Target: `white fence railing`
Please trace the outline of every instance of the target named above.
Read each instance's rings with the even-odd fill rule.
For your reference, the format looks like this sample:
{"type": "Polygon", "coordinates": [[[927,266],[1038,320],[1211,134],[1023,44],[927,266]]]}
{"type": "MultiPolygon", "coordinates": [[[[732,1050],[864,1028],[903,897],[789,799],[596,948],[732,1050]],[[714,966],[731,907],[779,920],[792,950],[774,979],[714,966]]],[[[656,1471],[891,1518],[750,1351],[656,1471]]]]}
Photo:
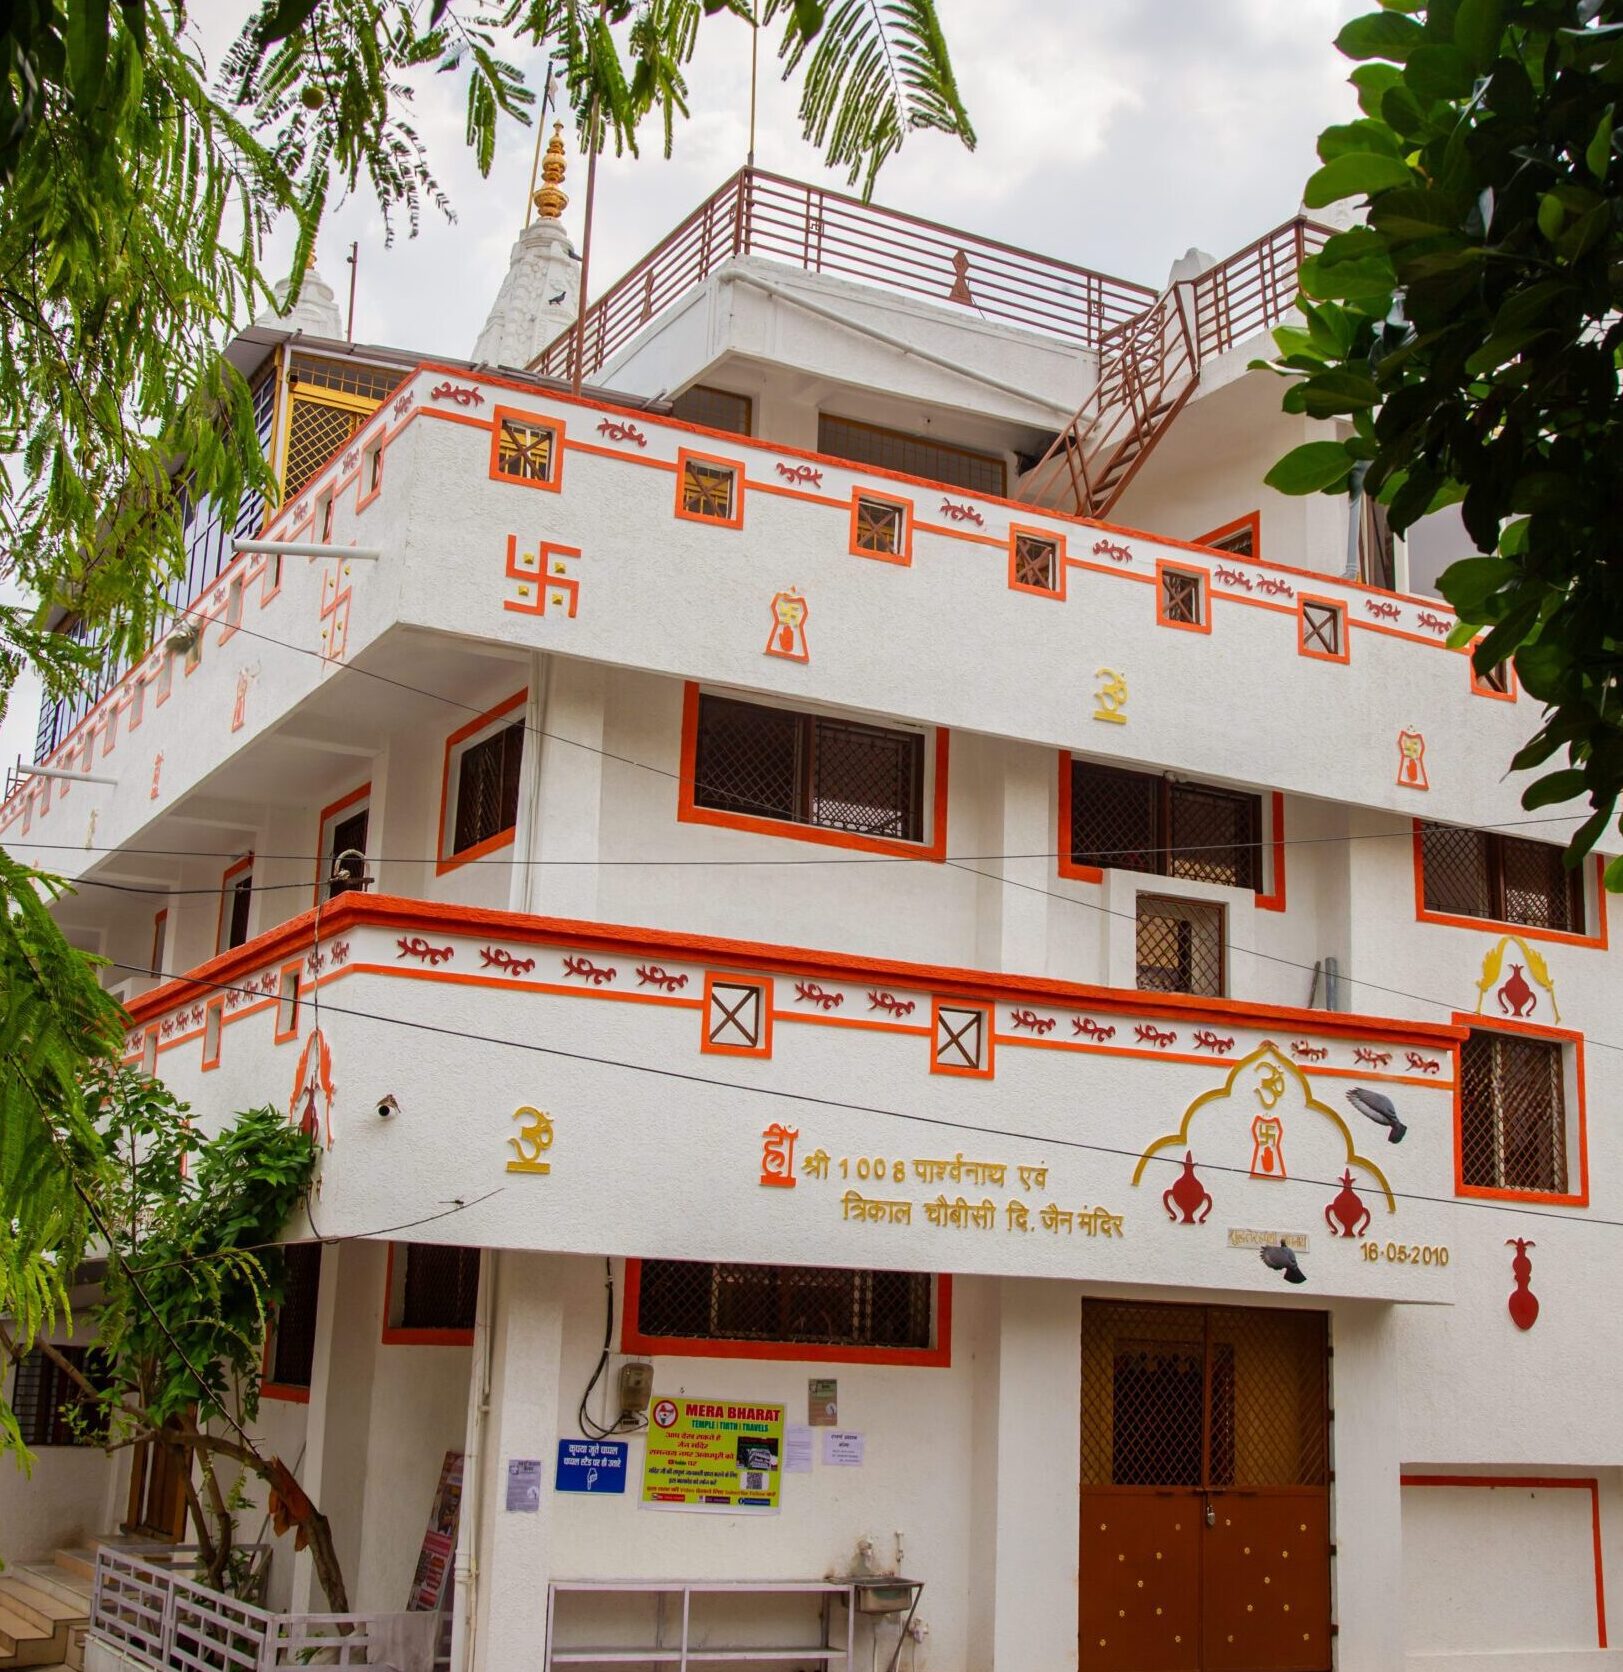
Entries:
{"type": "Polygon", "coordinates": [[[91,1613],[91,1632],[161,1668],[192,1672],[281,1672],[313,1665],[386,1668],[396,1672],[432,1672],[441,1617],[435,1613],[353,1614],[279,1614],[209,1589],[172,1568],[118,1549],[102,1547],[97,1550],[91,1613]]]}

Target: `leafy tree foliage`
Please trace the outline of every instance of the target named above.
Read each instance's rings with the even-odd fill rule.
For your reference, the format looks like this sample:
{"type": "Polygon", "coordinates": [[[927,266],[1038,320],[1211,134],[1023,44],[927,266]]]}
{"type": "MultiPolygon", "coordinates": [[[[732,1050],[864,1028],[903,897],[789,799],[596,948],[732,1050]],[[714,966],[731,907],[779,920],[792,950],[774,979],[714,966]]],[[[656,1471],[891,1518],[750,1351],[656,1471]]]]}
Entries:
{"type": "MultiPolygon", "coordinates": [[[[390,0],[266,0],[238,35],[214,88],[187,32],[184,0],[13,0],[0,10],[0,452],[20,455],[9,473],[0,464],[0,549],[38,608],[0,608],[0,713],[24,658],[57,690],[93,673],[105,652],[145,650],[165,582],[183,572],[182,523],[188,501],[215,500],[228,527],[244,490],[275,491],[256,441],[245,385],[217,350],[270,294],[263,242],[276,215],[291,211],[301,227],[291,273],[301,279],[330,190],[368,184],[388,221],[401,212],[415,231],[424,202],[450,213],[411,115],[411,74],[431,67],[466,84],[466,137],[482,172],[492,166],[500,118],[527,122],[536,98],[512,60],[534,50],[551,54],[584,140],[635,152],[643,121],[657,112],[669,153],[676,118],[689,112],[687,73],[702,22],[719,11],[753,27],[752,0],[502,0],[405,6],[390,0]],[[57,609],[85,623],[84,644],[44,629],[57,609]]],[[[777,28],[786,76],[803,68],[806,135],[867,188],[910,130],[930,127],[975,143],[931,0],[838,0],[826,20],[824,0],[767,0],[762,26],[777,28]]]]}
{"type": "MultiPolygon", "coordinates": [[[[1565,763],[1527,787],[1522,804],[1531,809],[1587,797],[1591,812],[1573,841],[1569,864],[1593,847],[1615,811],[1623,781],[1623,414],[1618,375],[1623,328],[1623,2],[1607,0],[1385,0],[1385,9],[1349,21],[1336,44],[1352,60],[1362,118],[1324,131],[1304,200],[1310,208],[1360,197],[1364,223],[1337,235],[1303,268],[1302,324],[1277,330],[1278,368],[1294,377],[1285,410],[1344,424],[1342,439],[1311,442],[1286,455],[1267,479],[1281,491],[1342,493],[1353,483],[1384,500],[1398,532],[1429,511],[1456,502],[1480,555],[1452,565],[1439,579],[1481,672],[1512,656],[1523,687],[1546,705],[1544,723],[1512,762],[1516,769],[1539,768],[1564,751],[1565,763]]],[[[1607,867],[1607,887],[1623,889],[1623,858],[1607,867]]]]}

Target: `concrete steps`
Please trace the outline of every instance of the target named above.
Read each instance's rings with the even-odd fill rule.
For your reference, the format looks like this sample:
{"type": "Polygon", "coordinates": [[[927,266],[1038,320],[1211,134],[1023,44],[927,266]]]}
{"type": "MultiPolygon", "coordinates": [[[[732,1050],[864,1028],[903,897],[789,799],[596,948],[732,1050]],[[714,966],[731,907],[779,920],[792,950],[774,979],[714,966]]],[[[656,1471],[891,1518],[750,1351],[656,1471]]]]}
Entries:
{"type": "Polygon", "coordinates": [[[86,1565],[81,1552],[62,1552],[52,1564],[26,1564],[0,1572],[0,1672],[10,1672],[14,1668],[67,1668],[72,1672],[83,1667],[83,1650],[90,1610],[90,1578],[94,1564],[86,1565]]]}

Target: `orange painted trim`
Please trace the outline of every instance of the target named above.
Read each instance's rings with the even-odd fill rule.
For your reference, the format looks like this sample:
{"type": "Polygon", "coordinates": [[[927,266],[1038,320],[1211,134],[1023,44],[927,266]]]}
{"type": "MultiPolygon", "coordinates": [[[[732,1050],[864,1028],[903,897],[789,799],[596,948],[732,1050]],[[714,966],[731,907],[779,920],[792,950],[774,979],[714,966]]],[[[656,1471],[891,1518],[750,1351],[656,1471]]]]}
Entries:
{"type": "Polygon", "coordinates": [[[675,468],[675,488],[674,513],[679,519],[694,521],[710,525],[737,529],[742,527],[746,486],[746,467],[741,459],[679,448],[675,468]],[[688,510],[684,502],[684,482],[686,467],[690,461],[724,467],[733,473],[733,490],[730,515],[723,517],[706,515],[688,510]]]}
{"type": "Polygon", "coordinates": [[[871,1364],[947,1369],[951,1363],[952,1275],[936,1274],[934,1314],[936,1346],[926,1349],[872,1348],[644,1335],[640,1328],[640,1289],[643,1258],[628,1256],[625,1261],[621,1353],[639,1356],[690,1357],[766,1361],[871,1364]]]}
{"type": "Polygon", "coordinates": [[[297,959],[282,964],[278,971],[276,988],[271,1000],[278,1013],[277,1021],[273,1025],[273,1044],[280,1044],[296,1039],[299,1033],[299,1023],[302,995],[303,959],[297,959]],[[295,977],[292,993],[292,1016],[288,1027],[284,1031],[279,1024],[279,1014],[281,1006],[285,1001],[283,990],[286,978],[291,973],[295,977]]]}
{"type": "Polygon", "coordinates": [[[1011,522],[1007,537],[1008,570],[1007,575],[1009,590],[1059,601],[1066,600],[1068,559],[1066,538],[1063,531],[1043,529],[1011,522]],[[1054,544],[1053,574],[1055,585],[1051,588],[1044,588],[1017,580],[1017,544],[1021,535],[1054,544]]]}
{"type": "Polygon", "coordinates": [[[394,1290],[394,1273],[397,1248],[403,1245],[389,1242],[380,1342],[384,1345],[411,1346],[472,1346],[474,1335],[473,1329],[423,1329],[398,1326],[389,1324],[394,1290]]]}
{"type": "Polygon", "coordinates": [[[553,492],[561,492],[564,469],[565,424],[561,419],[514,407],[495,406],[489,420],[491,437],[489,475],[491,480],[553,492]],[[549,454],[549,474],[547,479],[536,479],[512,474],[500,468],[501,427],[503,419],[512,419],[550,432],[553,438],[549,454]]]}
{"type": "Polygon", "coordinates": [[[487,711],[453,731],[445,740],[438,820],[436,875],[444,875],[470,862],[511,845],[516,838],[516,824],[459,852],[447,853],[451,762],[458,745],[526,703],[529,691],[525,688],[503,700],[487,711]]]}
{"type": "Polygon", "coordinates": [[[220,1066],[223,1037],[224,1013],[224,996],[206,1002],[203,1032],[203,1052],[200,1065],[201,1072],[213,1071],[220,1066]],[[214,1026],[214,1055],[209,1056],[208,1035],[211,1018],[214,1026]]]}
{"type": "Polygon", "coordinates": [[[1604,1560],[1598,1479],[1591,1477],[1485,1476],[1400,1474],[1400,1486],[1408,1487],[1549,1490],[1587,1490],[1590,1496],[1592,1545],[1595,1585],[1597,1648],[1608,1648],[1605,1602],[1604,1560]]]}
{"type": "MultiPolygon", "coordinates": [[[[754,1058],[770,1058],[772,1054],[773,1007],[773,983],[771,977],[736,978],[725,973],[706,970],[705,974],[700,1041],[701,1053],[754,1058]],[[752,1046],[717,1042],[711,1036],[712,1002],[719,1003],[724,1010],[728,1008],[723,1000],[713,1001],[713,989],[718,983],[724,986],[755,987],[758,991],[757,1006],[759,1022],[757,1043],[752,1046]]],[[[717,1031],[731,1025],[725,1017],[717,1031]]]]}
{"type": "Polygon", "coordinates": [[[250,852],[227,867],[222,874],[218,901],[215,946],[217,955],[229,949],[222,946],[225,930],[225,915],[227,902],[233,879],[246,870],[251,873],[255,856],[250,852]]]}
{"type": "MultiPolygon", "coordinates": [[[[1292,1026],[1320,1034],[1442,1049],[1467,1037],[1468,1026],[1324,1010],[1074,983],[1049,977],[884,960],[852,954],[657,929],[517,913],[505,910],[353,891],[322,909],[322,927],[328,932],[376,926],[419,932],[501,938],[510,944],[557,944],[645,958],[654,955],[720,967],[796,974],[990,1001],[1043,1002],[1156,1018],[1189,1017],[1238,1026],[1292,1026]]],[[[219,984],[231,984],[282,953],[308,951],[316,914],[309,909],[232,952],[214,957],[185,975],[132,999],[126,1010],[139,1024],[219,984]]]]}
{"type": "Polygon", "coordinates": [[[1254,510],[1198,537],[1194,544],[1211,548],[1214,543],[1249,529],[1252,537],[1252,550],[1250,554],[1241,554],[1225,551],[1220,554],[1226,558],[1238,556],[1243,561],[1260,561],[1262,552],[1260,510],[1254,510]]]}
{"type": "Polygon", "coordinates": [[[1272,860],[1272,886],[1268,893],[1258,893],[1255,898],[1256,909],[1284,913],[1287,905],[1285,821],[1284,794],[1273,790],[1270,800],[1270,841],[1272,860]]]}
{"type": "Polygon", "coordinates": [[[1062,749],[1058,751],[1059,766],[1058,775],[1056,852],[1059,877],[1096,884],[1103,882],[1104,868],[1079,864],[1074,861],[1072,842],[1073,755],[1069,749],[1062,749]]]}
{"type": "Polygon", "coordinates": [[[677,822],[708,825],[852,850],[940,862],[945,856],[948,824],[949,728],[935,727],[934,788],[929,839],[921,843],[867,836],[818,826],[699,806],[694,797],[700,688],[697,682],[687,681],[684,688],[677,808],[677,822]]]}
{"type": "Polygon", "coordinates": [[[915,502],[900,495],[883,494],[858,485],[853,487],[850,502],[848,549],[851,555],[904,567],[912,565],[915,518],[915,502]],[[896,551],[886,552],[860,545],[858,538],[860,507],[863,501],[897,509],[901,512],[901,541],[896,551]]]}
{"type": "Polygon", "coordinates": [[[1587,915],[1592,909],[1596,924],[1595,932],[1582,934],[1527,926],[1501,920],[1432,911],[1425,906],[1423,820],[1414,819],[1412,851],[1413,855],[1415,918],[1420,923],[1461,928],[1479,932],[1515,935],[1525,939],[1602,950],[1609,950],[1609,923],[1607,911],[1607,890],[1604,883],[1605,857],[1593,856],[1593,890],[1586,890],[1585,909],[1587,915]]]}
{"type": "Polygon", "coordinates": [[[1348,612],[1343,600],[1299,591],[1296,600],[1297,632],[1297,651],[1306,658],[1345,665],[1350,661],[1350,634],[1348,628],[1348,612]],[[1309,633],[1303,610],[1305,604],[1312,604],[1335,611],[1339,617],[1339,628],[1337,636],[1340,647],[1339,653],[1332,654],[1309,644],[1309,633]]]}
{"type": "Polygon", "coordinates": [[[1155,577],[1156,592],[1155,596],[1156,620],[1159,625],[1192,633],[1209,634],[1212,629],[1211,620],[1212,578],[1209,571],[1197,566],[1181,564],[1158,556],[1156,560],[1155,577]],[[1170,619],[1165,613],[1166,596],[1165,577],[1168,572],[1184,578],[1195,579],[1198,584],[1198,618],[1196,622],[1181,622],[1170,619]]]}
{"type": "Polygon", "coordinates": [[[322,903],[322,891],[327,880],[323,875],[326,858],[328,827],[337,815],[370,796],[373,785],[370,780],[321,809],[318,818],[313,904],[322,903]]]}
{"type": "Polygon", "coordinates": [[[1573,1049],[1573,1080],[1576,1109],[1576,1153],[1578,1189],[1560,1193],[1465,1185],[1463,1174],[1463,1069],[1457,1071],[1454,1101],[1455,1192],[1457,1196],[1547,1206],[1586,1207],[1590,1206],[1587,1143],[1586,1076],[1583,1035],[1580,1031],[1457,1011],[1452,1019],[1469,1030],[1552,1040],[1573,1049]]]}
{"type": "MultiPolygon", "coordinates": [[[[946,1008],[980,1012],[983,1047],[980,1066],[974,1066],[943,1060],[940,1049],[943,1001],[939,996],[932,995],[930,1039],[930,1073],[942,1075],[981,1079],[995,1078],[996,1012],[990,1005],[953,1000],[946,1008]]],[[[947,1049],[957,1052],[959,1047],[950,1044],[947,1049]]],[[[954,1031],[948,1023],[948,1032],[954,1031]]]]}

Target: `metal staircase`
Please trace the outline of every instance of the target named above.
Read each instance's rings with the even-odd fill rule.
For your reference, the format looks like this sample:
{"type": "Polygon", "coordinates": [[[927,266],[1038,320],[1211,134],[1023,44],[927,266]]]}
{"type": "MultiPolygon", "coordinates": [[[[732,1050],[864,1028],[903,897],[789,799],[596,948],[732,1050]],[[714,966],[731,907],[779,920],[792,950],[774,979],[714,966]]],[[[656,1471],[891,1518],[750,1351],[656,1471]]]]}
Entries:
{"type": "Polygon", "coordinates": [[[1103,331],[1099,340],[1099,379],[1080,408],[1018,488],[1016,498],[1032,503],[1060,505],[1090,519],[1106,517],[1198,386],[1203,365],[1284,320],[1295,302],[1301,261],[1321,248],[1332,230],[1299,217],[1192,279],[1175,281],[1144,311],[1103,331]]]}

